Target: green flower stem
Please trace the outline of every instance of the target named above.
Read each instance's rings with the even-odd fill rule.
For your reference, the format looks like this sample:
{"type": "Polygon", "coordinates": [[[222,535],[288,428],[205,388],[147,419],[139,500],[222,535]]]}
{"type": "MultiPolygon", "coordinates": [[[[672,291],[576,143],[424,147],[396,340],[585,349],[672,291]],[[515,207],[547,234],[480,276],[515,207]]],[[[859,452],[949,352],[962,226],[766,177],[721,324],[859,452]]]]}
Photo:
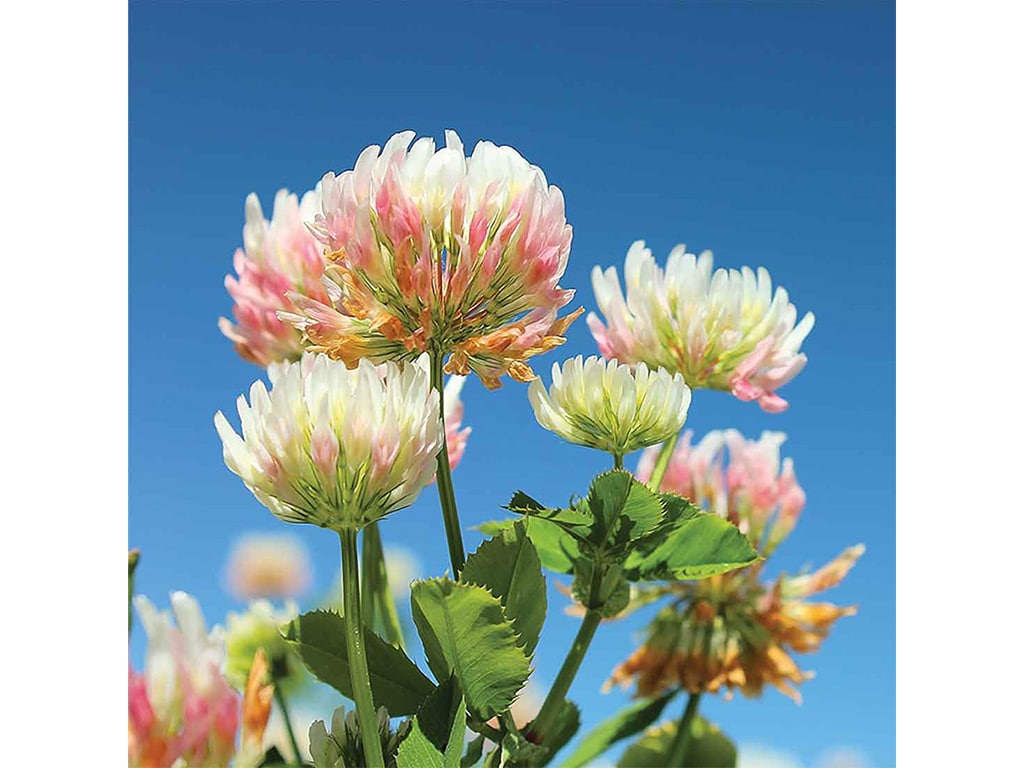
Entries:
{"type": "Polygon", "coordinates": [[[679,439],[679,432],[663,443],[655,463],[648,485],[654,492],[659,492],[662,481],[675,448],[679,439]]]}
{"type": "Polygon", "coordinates": [[[366,626],[376,629],[376,614],[378,607],[380,612],[380,622],[383,628],[383,636],[388,642],[400,648],[404,648],[404,640],[394,598],[390,588],[378,521],[367,524],[362,533],[362,604],[366,626]]]}
{"type": "Polygon", "coordinates": [[[591,643],[602,618],[599,612],[588,608],[581,626],[552,687],[530,729],[531,742],[542,744],[549,735],[556,722],[570,687],[579,669],[581,663],[591,643]]]}
{"type": "Polygon", "coordinates": [[[436,483],[442,511],[454,578],[458,577],[465,562],[465,554],[449,462],[446,438],[444,432],[443,353],[433,349],[430,353],[431,384],[439,394],[442,425],[442,446],[437,456],[436,483]]]}
{"type": "Polygon", "coordinates": [[[363,638],[363,620],[360,603],[357,545],[357,531],[353,528],[344,528],[339,531],[341,541],[343,584],[343,600],[348,656],[353,694],[363,745],[367,768],[381,768],[385,766],[370,683],[363,638]]]}
{"type": "Polygon", "coordinates": [[[623,455],[619,453],[613,453],[614,469],[623,469],[623,455]]]}
{"type": "Polygon", "coordinates": [[[289,713],[286,704],[285,698],[281,690],[280,686],[275,683],[274,690],[274,697],[280,709],[283,721],[284,721],[295,761],[301,765],[304,757],[301,753],[299,745],[295,735],[289,713]]]}
{"type": "Polygon", "coordinates": [[[683,714],[677,725],[677,730],[668,754],[669,758],[666,764],[670,766],[676,766],[681,768],[685,765],[684,758],[691,739],[693,721],[697,713],[701,692],[690,694],[683,714]]]}

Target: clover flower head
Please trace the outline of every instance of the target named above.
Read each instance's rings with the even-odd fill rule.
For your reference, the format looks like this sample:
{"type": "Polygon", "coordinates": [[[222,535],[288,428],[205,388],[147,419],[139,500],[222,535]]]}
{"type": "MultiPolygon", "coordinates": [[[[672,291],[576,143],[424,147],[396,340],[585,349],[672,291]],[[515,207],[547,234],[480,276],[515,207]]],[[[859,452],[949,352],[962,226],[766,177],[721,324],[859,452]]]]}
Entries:
{"type": "MultiPolygon", "coordinates": [[[[744,695],[758,696],[769,683],[799,703],[798,685],[814,675],[799,668],[792,654],[816,651],[839,618],[856,614],[856,607],[809,601],[810,597],[839,584],[865,550],[862,544],[846,549],[837,559],[815,572],[793,577],[783,574],[771,582],[761,578],[765,562],[700,581],[674,582],[667,587],[675,599],[654,618],[644,644],[614,671],[608,684],[636,685],[637,696],[652,696],[675,685],[691,692],[741,691],[744,695]]],[[[671,456],[660,490],[677,493],[736,524],[767,559],[793,529],[805,505],[804,493],[797,483],[791,459],[780,460],[780,447],[786,438],[780,432],[764,432],[759,440],[749,440],[736,430],[714,431],[693,446],[691,433],[685,433],[671,456]]],[[[638,480],[649,478],[660,448],[645,451],[637,471],[638,480]]]]}
{"type": "Polygon", "coordinates": [[[784,288],[778,287],[773,294],[771,278],[766,269],[713,269],[713,257],[709,250],[696,257],[681,244],[672,250],[663,270],[642,241],[635,241],[628,251],[624,271],[626,292],[624,297],[616,269],[595,267],[592,276],[595,297],[605,322],[592,312],[586,320],[603,356],[632,365],[642,362],[681,373],[690,387],[729,391],[743,401],[756,400],[765,411],[774,413],[787,409],[788,403],[775,392],[801,372],[808,358],[798,350],[815,323],[813,313],[807,313],[800,322],[784,288]]]}
{"type": "Polygon", "coordinates": [[[208,633],[201,610],[195,598],[183,592],[175,592],[170,596],[173,614],[158,610],[145,596],[136,596],[134,603],[148,638],[145,666],[141,674],[129,669],[129,765],[133,768],[168,768],[178,760],[195,768],[213,768],[226,765],[234,752],[239,719],[240,698],[223,676],[224,654],[223,630],[218,626],[208,633]]]}
{"type": "Polygon", "coordinates": [[[431,388],[425,358],[409,364],[387,363],[380,371],[364,359],[353,370],[324,356],[306,353],[300,361],[272,366],[268,371],[272,385],[269,392],[261,380],[251,385],[249,403],[241,396],[237,402],[243,435],[237,434],[220,411],[214,419],[224,447],[225,463],[272,513],[286,522],[308,523],[337,530],[362,527],[395,510],[409,506],[434,476],[436,454],[441,448],[443,436],[438,393],[431,388]]]}
{"type": "Polygon", "coordinates": [[[305,193],[300,202],[297,196],[283,189],[276,193],[271,221],[266,221],[257,195],[251,194],[246,198],[242,248],[236,251],[233,263],[238,277],[227,275],[225,285],[235,304],[233,310],[236,323],[222,317],[218,323],[222,333],[235,343],[236,349],[244,359],[265,367],[275,362],[298,359],[304,350],[302,333],[278,317],[278,312],[294,312],[298,309],[287,294],[303,296],[315,301],[329,301],[322,279],[325,263],[322,248],[307,227],[320,207],[320,196],[317,190],[305,193]]]}
{"type": "Polygon", "coordinates": [[[565,270],[572,238],[560,189],[549,185],[542,170],[526,161],[515,149],[481,140],[468,158],[457,133],[446,131],[446,146],[437,150],[431,137],[413,141],[413,131],[394,134],[384,146],[367,146],[350,170],[322,178],[322,210],[312,227],[331,263],[325,274],[329,300],[292,294],[299,311],[280,315],[305,332],[314,349],[353,366],[362,357],[377,362],[413,358],[425,350],[451,355],[444,370],[457,374],[477,373],[489,388],[495,388],[505,373],[522,382],[536,377],[526,360],[564,342],[565,329],[582,310],[559,320],[556,313],[572,299],[573,292],[557,285],[565,270]]]}
{"type": "Polygon", "coordinates": [[[663,369],[651,370],[642,362],[632,370],[626,365],[592,356],[585,360],[578,356],[567,360],[560,368],[557,363],[553,365],[551,387],[546,389],[541,381],[531,383],[528,393],[538,424],[573,443],[602,450],[618,456],[661,442],[678,433],[685,421],[691,397],[690,389],[679,374],[671,374],[663,369]]]}
{"type": "Polygon", "coordinates": [[[249,600],[259,598],[288,598],[300,595],[308,589],[311,581],[311,567],[308,553],[300,540],[292,536],[283,534],[251,533],[239,538],[232,548],[226,569],[227,585],[232,595],[241,600],[249,600]]]}

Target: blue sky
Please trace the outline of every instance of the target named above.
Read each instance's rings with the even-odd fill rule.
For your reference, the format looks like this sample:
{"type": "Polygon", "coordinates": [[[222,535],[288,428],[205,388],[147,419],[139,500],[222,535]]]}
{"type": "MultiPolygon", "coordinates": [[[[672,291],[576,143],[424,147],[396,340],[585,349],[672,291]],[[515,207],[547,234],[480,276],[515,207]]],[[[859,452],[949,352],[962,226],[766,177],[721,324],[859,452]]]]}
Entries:
{"type": "MultiPolygon", "coordinates": [[[[620,265],[632,240],[644,238],[661,261],[676,242],[714,251],[717,266],[765,265],[802,313],[813,309],[818,322],[805,344],[809,366],[781,392],[793,405],[784,415],[770,415],[721,393],[696,392],[687,425],[699,435],[732,426],[754,437],[765,429],[783,430],[808,502],[802,521],[772,561],[777,570],[824,562],[851,543],[865,542],[868,553],[831,598],[860,605],[860,615],[840,622],[820,653],[801,659],[818,677],[804,685],[802,707],[771,691],[760,700],[709,701],[702,709],[739,743],[771,745],[810,765],[830,747],[854,746],[878,767],[895,763],[895,30],[893,5],[881,3],[576,5],[433,4],[429,7],[305,3],[132,4],[130,14],[130,445],[130,544],[144,550],[138,587],[163,605],[171,588],[194,592],[214,620],[235,606],[220,584],[229,544],[243,531],[284,529],[223,465],[212,421],[261,371],[238,358],[215,324],[232,306],[222,284],[241,236],[244,196],[255,190],[268,211],[275,189],[308,190],[327,170],[346,170],[362,148],[407,128],[442,139],[444,128],[455,128],[469,147],[481,138],[516,147],[564,191],[575,242],[563,286],[577,288],[577,304],[592,309],[591,267],[620,265]]],[[[563,442],[535,425],[523,386],[511,382],[493,394],[472,379],[463,391],[471,442],[454,481],[466,526],[504,515],[498,507],[518,487],[554,504],[582,491],[607,457],[563,442]]],[[[584,704],[584,731],[622,705],[626,696],[598,692],[610,668],[630,652],[647,613],[602,628],[570,696],[584,704]]],[[[381,527],[385,540],[416,550],[427,574],[441,574],[447,563],[436,497],[430,493],[381,527]]],[[[559,611],[565,600],[552,589],[548,623],[537,654],[537,675],[551,683],[576,626],[559,611]]],[[[314,553],[317,583],[325,584],[337,570],[336,540],[321,530],[287,525],[314,553]]],[[[551,363],[596,349],[582,320],[570,329],[567,345],[537,362],[546,380],[551,363]]]]}

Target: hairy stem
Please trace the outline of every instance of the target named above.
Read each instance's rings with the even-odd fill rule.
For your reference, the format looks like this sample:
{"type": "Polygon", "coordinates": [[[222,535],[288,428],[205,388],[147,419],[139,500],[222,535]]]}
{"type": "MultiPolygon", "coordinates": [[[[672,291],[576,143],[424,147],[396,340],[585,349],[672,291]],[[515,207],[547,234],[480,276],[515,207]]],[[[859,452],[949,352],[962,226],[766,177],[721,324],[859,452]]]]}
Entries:
{"type": "Polygon", "coordinates": [[[594,636],[602,617],[598,611],[589,608],[580,628],[557,676],[555,681],[530,729],[531,740],[542,745],[555,724],[568,692],[594,636]]]}
{"type": "Polygon", "coordinates": [[[448,456],[446,437],[444,433],[443,380],[443,354],[437,350],[432,350],[430,354],[431,384],[439,394],[442,425],[442,446],[437,456],[436,484],[443,516],[453,574],[457,579],[465,562],[465,554],[448,456]]]}
{"type": "Polygon", "coordinates": [[[384,761],[370,683],[363,638],[363,619],[361,614],[357,551],[357,531],[353,528],[344,528],[339,532],[341,541],[343,582],[343,599],[347,646],[353,696],[363,744],[364,755],[368,768],[384,768],[384,761]]]}

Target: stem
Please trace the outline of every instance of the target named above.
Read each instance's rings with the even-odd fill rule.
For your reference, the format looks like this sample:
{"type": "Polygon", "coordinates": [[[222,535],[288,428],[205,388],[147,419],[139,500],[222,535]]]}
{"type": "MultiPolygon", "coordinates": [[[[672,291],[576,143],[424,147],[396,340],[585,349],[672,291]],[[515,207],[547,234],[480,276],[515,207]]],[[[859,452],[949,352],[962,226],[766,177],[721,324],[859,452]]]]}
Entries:
{"type": "Polygon", "coordinates": [[[450,556],[454,577],[458,577],[465,562],[465,552],[463,544],[448,456],[446,436],[444,428],[443,359],[443,354],[437,350],[433,350],[429,353],[431,373],[431,384],[439,395],[442,426],[442,445],[437,457],[436,481],[444,522],[450,556]]]}
{"type": "Polygon", "coordinates": [[[601,616],[596,610],[588,609],[581,626],[552,687],[530,729],[533,743],[542,744],[554,726],[567,694],[598,627],[601,621],[601,616]]]}
{"type": "Polygon", "coordinates": [[[656,494],[660,489],[663,478],[679,438],[679,432],[663,443],[655,463],[648,485],[656,494]]]}
{"type": "Polygon", "coordinates": [[[297,763],[301,763],[303,759],[293,728],[288,710],[286,704],[285,698],[281,690],[280,686],[275,684],[274,689],[274,696],[279,708],[286,727],[287,733],[293,753],[294,759],[297,763]]]}
{"type": "Polygon", "coordinates": [[[383,636],[390,643],[400,648],[404,648],[404,640],[393,594],[390,589],[378,522],[369,523],[362,531],[362,603],[365,625],[376,630],[376,610],[380,609],[380,622],[383,628],[383,636]]]}
{"type": "Polygon", "coordinates": [[[614,469],[623,469],[623,458],[622,454],[618,453],[613,453],[614,465],[614,469]]]}
{"type": "Polygon", "coordinates": [[[368,768],[384,768],[384,761],[370,683],[363,638],[363,623],[360,602],[357,548],[357,531],[353,528],[344,528],[339,531],[341,541],[343,582],[343,599],[347,649],[353,696],[363,744],[364,755],[368,768]]]}
{"type": "Polygon", "coordinates": [[[685,766],[684,760],[685,754],[691,740],[693,720],[696,715],[702,693],[690,693],[685,710],[677,725],[677,730],[669,752],[668,766],[685,766]]]}

